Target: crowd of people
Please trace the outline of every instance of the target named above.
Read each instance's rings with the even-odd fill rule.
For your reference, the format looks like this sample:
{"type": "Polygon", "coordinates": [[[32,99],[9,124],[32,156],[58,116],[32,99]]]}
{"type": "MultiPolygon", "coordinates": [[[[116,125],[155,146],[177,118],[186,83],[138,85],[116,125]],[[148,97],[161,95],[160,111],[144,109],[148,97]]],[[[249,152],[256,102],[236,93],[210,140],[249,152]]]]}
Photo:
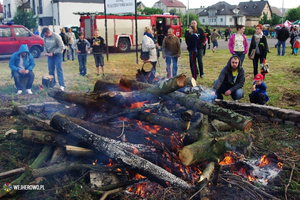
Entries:
{"type": "MultiPolygon", "coordinates": [[[[259,24],[255,26],[255,32],[251,39],[249,47],[245,33],[245,26],[241,25],[236,25],[236,31],[234,34],[231,29],[226,29],[224,34],[231,56],[214,83],[212,95],[219,99],[223,99],[223,95],[227,96],[231,96],[233,100],[238,100],[244,97],[243,87],[245,82],[245,71],[243,67],[245,56],[252,60],[254,77],[253,81],[252,92],[248,95],[251,103],[265,104],[269,100],[266,90],[266,85],[264,81],[266,72],[263,73],[262,68],[265,66],[267,54],[269,53],[268,40],[274,34],[278,41],[276,45],[277,49],[277,55],[285,55],[286,41],[289,37],[292,49],[292,54],[298,55],[298,49],[300,45],[299,30],[295,27],[291,27],[289,31],[286,27],[270,29],[259,24]]],[[[41,33],[44,39],[45,52],[44,53],[47,57],[48,69],[48,73],[54,77],[54,86],[56,82],[54,71],[56,71],[61,92],[64,91],[65,87],[62,65],[67,60],[75,60],[75,52],[78,54],[79,74],[83,76],[88,76],[86,67],[87,57],[90,47],[92,51],[98,76],[100,76],[100,68],[101,66],[102,77],[105,77],[104,68],[104,59],[103,55],[106,45],[98,29],[94,30],[94,36],[89,40],[85,39],[83,33],[79,32],[77,40],[70,27],[67,33],[63,27],[59,35],[49,30],[49,28],[44,28],[41,33]],[[65,57],[67,53],[67,59],[65,57]]],[[[163,26],[158,27],[158,30],[155,25],[145,27],[141,51],[148,53],[142,62],[152,64],[151,74],[155,77],[157,62],[161,51],[166,63],[166,73],[168,79],[177,76],[178,66],[178,59],[181,55],[181,46],[179,38],[175,36],[172,27],[165,31],[163,26]]],[[[189,55],[189,59],[191,75],[196,81],[198,77],[204,78],[204,69],[202,60],[206,49],[209,49],[212,41],[212,52],[215,53],[218,47],[218,39],[223,33],[219,30],[215,29],[211,32],[207,25],[204,30],[197,26],[197,22],[194,19],[184,35],[189,55]]],[[[32,94],[32,86],[34,79],[33,69],[35,65],[34,60],[28,49],[27,45],[21,45],[19,51],[13,54],[10,60],[9,65],[17,90],[17,95],[22,94],[22,87],[20,84],[20,78],[24,77],[28,78],[26,88],[27,94],[32,94]]]]}

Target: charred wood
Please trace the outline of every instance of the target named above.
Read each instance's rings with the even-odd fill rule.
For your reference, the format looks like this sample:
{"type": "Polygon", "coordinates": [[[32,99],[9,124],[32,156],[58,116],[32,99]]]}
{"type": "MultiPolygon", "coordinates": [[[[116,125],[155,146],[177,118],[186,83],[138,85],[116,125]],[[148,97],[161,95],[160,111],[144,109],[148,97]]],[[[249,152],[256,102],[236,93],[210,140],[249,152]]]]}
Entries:
{"type": "Polygon", "coordinates": [[[97,135],[85,129],[80,126],[73,123],[68,119],[58,115],[54,115],[51,120],[51,126],[63,132],[66,132],[73,135],[78,138],[82,139],[89,144],[96,150],[105,154],[113,159],[123,163],[127,166],[130,166],[135,171],[162,185],[166,186],[166,182],[172,186],[176,186],[185,189],[193,189],[193,186],[186,183],[186,182],[154,164],[126,150],[120,146],[120,142],[114,142],[110,139],[97,135]]]}

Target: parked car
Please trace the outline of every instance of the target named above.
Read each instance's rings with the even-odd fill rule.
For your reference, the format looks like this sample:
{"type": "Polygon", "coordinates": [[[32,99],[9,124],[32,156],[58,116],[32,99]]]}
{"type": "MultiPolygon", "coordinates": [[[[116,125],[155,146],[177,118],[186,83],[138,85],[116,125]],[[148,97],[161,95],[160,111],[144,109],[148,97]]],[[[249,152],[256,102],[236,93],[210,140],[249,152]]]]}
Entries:
{"type": "Polygon", "coordinates": [[[25,27],[21,25],[13,25],[12,23],[8,23],[6,24],[0,25],[0,55],[8,55],[18,51],[21,44],[27,44],[30,52],[34,57],[34,58],[38,58],[40,56],[44,49],[44,40],[39,36],[35,35],[29,30],[25,27]]]}

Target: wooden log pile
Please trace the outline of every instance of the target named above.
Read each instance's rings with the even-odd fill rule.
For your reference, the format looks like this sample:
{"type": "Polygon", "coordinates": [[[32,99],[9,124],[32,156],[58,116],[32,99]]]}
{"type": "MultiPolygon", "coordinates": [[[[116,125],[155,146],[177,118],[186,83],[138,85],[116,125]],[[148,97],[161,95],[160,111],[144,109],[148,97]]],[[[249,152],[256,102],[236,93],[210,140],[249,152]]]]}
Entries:
{"type": "MultiPolygon", "coordinates": [[[[244,148],[250,144],[249,138],[246,133],[251,127],[252,123],[250,118],[234,112],[200,100],[194,96],[176,91],[188,85],[194,86],[196,82],[192,79],[187,79],[184,75],[180,75],[155,85],[125,79],[121,79],[118,84],[98,80],[95,84],[93,93],[70,93],[48,89],[48,95],[68,106],[52,115],[49,125],[44,121],[45,130],[24,130],[22,138],[27,141],[56,147],[47,149],[47,159],[50,151],[54,151],[49,166],[44,168],[34,167],[30,172],[32,177],[47,176],[64,171],[87,169],[113,172],[117,167],[123,171],[130,170],[139,174],[154,182],[158,183],[163,186],[170,186],[192,191],[197,190],[196,181],[206,182],[209,180],[215,165],[218,161],[218,157],[222,155],[227,151],[239,147],[244,148]],[[98,165],[94,166],[90,164],[65,162],[67,155],[84,156],[97,158],[103,156],[112,159],[117,164],[111,168],[98,165]],[[236,129],[245,132],[242,134],[229,134],[218,138],[213,135],[213,126],[223,131],[236,129]],[[209,161],[208,168],[202,176],[196,175],[196,164],[204,161],[209,161]]],[[[20,110],[10,112],[17,112],[24,116],[29,116],[20,110]]],[[[27,120],[35,121],[31,117],[27,120]]]]}

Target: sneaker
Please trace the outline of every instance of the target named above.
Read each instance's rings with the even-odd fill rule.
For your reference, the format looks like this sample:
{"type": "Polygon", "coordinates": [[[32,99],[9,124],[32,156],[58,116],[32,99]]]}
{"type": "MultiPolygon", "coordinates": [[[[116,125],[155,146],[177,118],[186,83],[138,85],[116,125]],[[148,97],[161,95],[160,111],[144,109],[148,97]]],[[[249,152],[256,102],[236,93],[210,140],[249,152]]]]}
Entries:
{"type": "Polygon", "coordinates": [[[105,74],[103,72],[102,77],[105,77],[105,74]]]}
{"type": "Polygon", "coordinates": [[[88,74],[86,74],[82,76],[89,77],[88,74]]]}
{"type": "Polygon", "coordinates": [[[16,93],[16,95],[18,95],[22,94],[22,90],[18,90],[16,93]]]}
{"type": "Polygon", "coordinates": [[[215,53],[215,51],[216,50],[212,49],[213,53],[215,53]]]}
{"type": "Polygon", "coordinates": [[[64,91],[64,86],[60,86],[60,90],[63,91],[64,91]]]}
{"type": "Polygon", "coordinates": [[[200,75],[200,78],[204,78],[204,75],[200,75]]]}
{"type": "Polygon", "coordinates": [[[29,94],[33,94],[31,90],[32,89],[26,89],[26,92],[29,94]]]}
{"type": "Polygon", "coordinates": [[[100,74],[97,74],[97,76],[100,76],[100,74]]]}

